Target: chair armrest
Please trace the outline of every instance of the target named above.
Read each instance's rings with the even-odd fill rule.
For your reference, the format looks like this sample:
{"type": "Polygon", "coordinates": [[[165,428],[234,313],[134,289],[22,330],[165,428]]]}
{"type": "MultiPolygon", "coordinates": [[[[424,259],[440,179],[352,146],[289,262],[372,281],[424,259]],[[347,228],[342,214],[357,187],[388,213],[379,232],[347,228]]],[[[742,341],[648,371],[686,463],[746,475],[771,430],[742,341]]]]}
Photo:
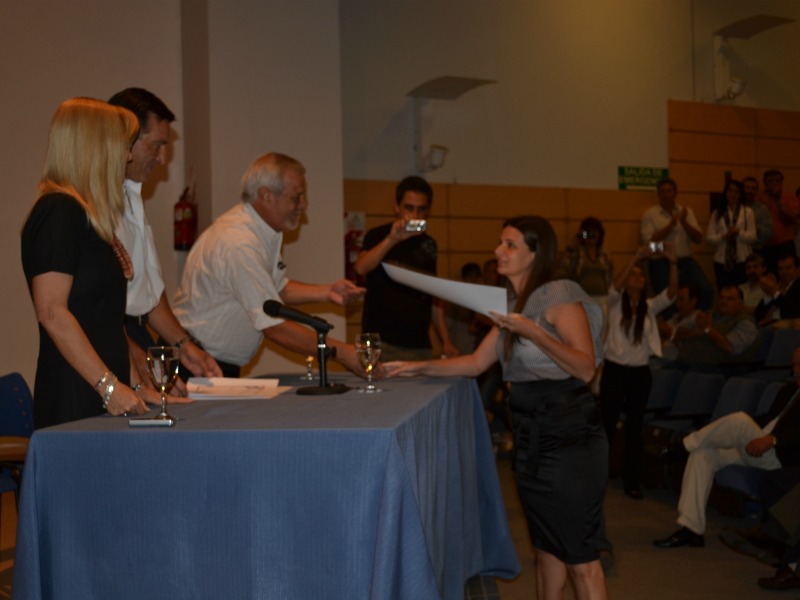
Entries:
{"type": "Polygon", "coordinates": [[[26,456],[29,440],[30,439],[26,437],[8,436],[0,436],[0,462],[24,462],[26,456]]]}

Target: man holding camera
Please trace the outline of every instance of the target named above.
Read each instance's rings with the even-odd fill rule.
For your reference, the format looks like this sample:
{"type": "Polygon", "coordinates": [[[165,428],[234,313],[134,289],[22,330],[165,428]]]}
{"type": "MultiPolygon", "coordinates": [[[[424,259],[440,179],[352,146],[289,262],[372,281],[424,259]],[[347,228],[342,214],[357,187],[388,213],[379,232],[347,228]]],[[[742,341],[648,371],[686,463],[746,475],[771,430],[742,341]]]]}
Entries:
{"type": "MultiPolygon", "coordinates": [[[[648,209],[642,217],[640,227],[641,237],[644,244],[651,244],[651,251],[658,252],[663,248],[663,242],[670,242],[674,245],[678,263],[679,280],[681,284],[693,283],[698,287],[699,307],[703,310],[710,310],[713,302],[713,288],[699,265],[693,257],[692,243],[699,244],[704,241],[704,237],[691,208],[680,206],[676,203],[677,185],[673,179],[665,178],[658,182],[657,189],[659,204],[648,209]]],[[[669,265],[667,260],[662,258],[649,260],[649,274],[654,293],[658,293],[667,287],[669,276],[669,265]]]]}
{"type": "Polygon", "coordinates": [[[358,256],[354,268],[357,273],[367,279],[362,321],[362,331],[380,333],[382,341],[382,360],[424,360],[433,357],[429,329],[432,323],[441,342],[446,356],[455,356],[459,353],[450,340],[444,318],[442,302],[425,293],[396,282],[389,277],[381,265],[383,261],[436,276],[437,246],[435,240],[426,233],[426,220],[430,212],[433,192],[429,183],[420,177],[410,176],[402,180],[396,187],[394,210],[396,217],[394,221],[372,229],[366,233],[362,251],[358,256]]]}

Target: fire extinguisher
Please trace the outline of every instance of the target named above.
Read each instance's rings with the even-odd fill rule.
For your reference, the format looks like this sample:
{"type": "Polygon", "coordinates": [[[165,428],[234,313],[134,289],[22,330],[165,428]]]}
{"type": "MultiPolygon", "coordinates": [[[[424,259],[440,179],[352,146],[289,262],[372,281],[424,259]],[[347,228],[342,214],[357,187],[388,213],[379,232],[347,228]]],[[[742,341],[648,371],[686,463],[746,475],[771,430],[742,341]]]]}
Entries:
{"type": "Polygon", "coordinates": [[[197,206],[194,201],[195,199],[195,186],[194,179],[192,176],[192,183],[185,188],[174,208],[174,246],[175,250],[189,250],[195,241],[197,234],[197,206]]]}

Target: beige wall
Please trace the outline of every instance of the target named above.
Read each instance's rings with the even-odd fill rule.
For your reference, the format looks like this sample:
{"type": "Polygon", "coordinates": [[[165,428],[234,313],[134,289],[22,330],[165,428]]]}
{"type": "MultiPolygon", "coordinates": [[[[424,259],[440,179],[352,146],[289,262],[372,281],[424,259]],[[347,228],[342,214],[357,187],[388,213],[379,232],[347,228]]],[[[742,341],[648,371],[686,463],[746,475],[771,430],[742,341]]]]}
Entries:
{"type": "Polygon", "coordinates": [[[599,189],[616,189],[617,166],[667,167],[668,161],[667,99],[714,104],[712,39],[714,31],[743,18],[760,14],[783,16],[797,20],[746,39],[730,39],[731,73],[748,81],[743,95],[725,105],[794,110],[800,105],[800,86],[795,57],[800,56],[800,3],[792,0],[512,0],[456,2],[445,0],[341,0],[344,175],[350,179],[395,180],[413,171],[411,101],[407,93],[428,79],[448,75],[496,80],[455,100],[427,100],[424,144],[437,143],[451,148],[444,167],[428,175],[433,182],[599,189]]]}
{"type": "MultiPolygon", "coordinates": [[[[0,372],[20,371],[32,385],[38,348],[37,326],[20,265],[19,231],[31,204],[46,148],[49,121],[60,101],[80,94],[104,99],[127,86],[141,86],[156,92],[177,115],[169,163],[145,189],[146,205],[170,293],[175,290],[183,254],[172,249],[171,208],[186,183],[189,165],[197,165],[201,219],[206,223],[237,201],[240,175],[255,156],[273,149],[293,154],[307,165],[311,200],[306,223],[287,245],[286,254],[292,277],[310,281],[331,281],[343,276],[341,145],[337,5],[324,0],[255,2],[230,0],[116,0],[100,2],[93,0],[0,0],[0,22],[5,30],[0,38],[0,128],[4,141],[0,146],[3,191],[0,263],[4,292],[0,297],[0,328],[11,342],[0,346],[0,372]]],[[[296,364],[265,351],[253,366],[257,372],[303,369],[298,358],[296,364]]],[[[344,314],[326,307],[322,311],[344,335],[344,314]]]]}
{"type": "MultiPolygon", "coordinates": [[[[178,115],[170,163],[147,191],[148,207],[170,292],[175,288],[182,256],[171,248],[171,207],[184,187],[189,166],[196,165],[203,224],[235,202],[240,174],[255,155],[276,148],[295,155],[308,166],[311,202],[307,223],[285,249],[293,277],[329,281],[342,275],[341,233],[342,179],[395,181],[413,169],[408,91],[425,80],[447,74],[495,79],[497,83],[466,94],[456,102],[434,101],[427,108],[431,126],[426,139],[451,146],[446,167],[429,175],[436,183],[486,185],[524,203],[524,187],[562,198],[565,212],[575,203],[605,203],[613,215],[626,209],[615,193],[617,165],[667,166],[670,140],[665,108],[668,98],[710,102],[711,34],[715,29],[750,14],[774,14],[800,19],[800,4],[792,0],[538,0],[407,0],[68,0],[0,0],[0,96],[2,100],[0,160],[3,188],[0,269],[5,292],[0,299],[0,327],[12,342],[0,348],[0,371],[19,370],[32,382],[38,345],[36,325],[19,263],[19,230],[32,199],[45,148],[48,122],[59,101],[78,94],[104,98],[130,84],[156,91],[178,115]]],[[[750,81],[743,96],[732,102],[734,106],[786,109],[800,105],[796,67],[800,41],[797,22],[732,44],[732,69],[750,81]]],[[[451,232],[454,264],[471,253],[460,246],[458,230],[451,232]]],[[[267,354],[253,369],[270,370],[288,365],[267,354]]],[[[626,224],[610,215],[608,226],[626,235],[626,224]]],[[[319,310],[344,327],[340,312],[319,310]]],[[[458,198],[465,207],[480,202],[480,197],[458,198]]],[[[465,227],[476,217],[461,215],[465,227]]]]}

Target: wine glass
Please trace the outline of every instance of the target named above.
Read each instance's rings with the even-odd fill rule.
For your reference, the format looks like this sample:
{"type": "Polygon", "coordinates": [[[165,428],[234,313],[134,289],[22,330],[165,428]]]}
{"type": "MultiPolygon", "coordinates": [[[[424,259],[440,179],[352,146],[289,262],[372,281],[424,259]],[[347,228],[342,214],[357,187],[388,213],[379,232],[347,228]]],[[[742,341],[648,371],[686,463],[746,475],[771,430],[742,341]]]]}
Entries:
{"type": "Polygon", "coordinates": [[[360,388],[358,392],[374,393],[383,391],[375,386],[372,379],[374,370],[380,361],[381,349],[381,343],[379,333],[362,333],[357,336],[355,344],[358,357],[367,374],[368,385],[364,388],[360,388]]]}
{"type": "Polygon", "coordinates": [[[161,393],[161,412],[153,419],[164,420],[178,420],[167,413],[166,406],[166,392],[173,384],[177,376],[180,364],[179,353],[179,349],[175,347],[163,346],[148,347],[146,356],[147,364],[147,369],[151,379],[156,388],[160,389],[161,393]]]}

